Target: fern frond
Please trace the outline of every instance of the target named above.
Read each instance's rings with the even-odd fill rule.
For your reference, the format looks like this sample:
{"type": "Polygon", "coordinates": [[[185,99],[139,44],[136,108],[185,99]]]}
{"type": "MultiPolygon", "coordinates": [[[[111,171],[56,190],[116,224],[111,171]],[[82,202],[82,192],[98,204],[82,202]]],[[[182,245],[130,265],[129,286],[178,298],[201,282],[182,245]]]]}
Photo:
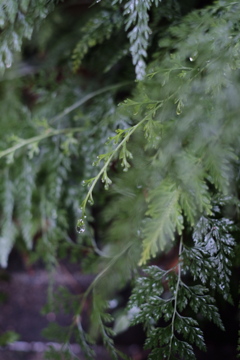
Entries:
{"type": "Polygon", "coordinates": [[[8,258],[9,254],[12,249],[17,231],[16,226],[13,219],[13,214],[15,201],[14,196],[14,191],[15,191],[13,182],[9,179],[9,172],[6,168],[6,170],[3,174],[3,179],[4,179],[1,197],[2,201],[2,216],[1,223],[0,242],[0,246],[1,250],[0,255],[0,264],[3,268],[7,267],[8,258]]]}
{"type": "Polygon", "coordinates": [[[73,70],[76,72],[80,66],[83,59],[90,49],[95,46],[102,43],[104,40],[109,39],[115,29],[117,30],[121,27],[122,23],[121,17],[119,17],[117,13],[113,13],[107,9],[103,9],[100,11],[96,12],[95,18],[94,15],[81,30],[81,40],[77,44],[73,52],[72,58],[73,64],[73,70]]]}
{"type": "Polygon", "coordinates": [[[186,266],[189,270],[195,279],[199,278],[203,284],[210,283],[211,288],[216,289],[221,293],[225,300],[231,301],[231,297],[229,294],[230,289],[231,259],[234,255],[234,250],[235,242],[230,232],[233,224],[229,219],[224,218],[220,219],[217,219],[202,217],[196,225],[195,230],[193,234],[193,238],[195,245],[193,249],[186,249],[183,255],[186,262],[186,266]],[[198,258],[198,262],[194,262],[194,257],[198,258]]]}
{"type": "Polygon", "coordinates": [[[149,260],[151,256],[155,257],[159,250],[164,250],[169,240],[174,240],[175,229],[180,235],[183,229],[183,222],[182,211],[179,205],[180,190],[175,185],[175,184],[168,180],[163,180],[158,187],[150,192],[148,197],[149,205],[146,215],[152,217],[147,220],[144,230],[145,239],[143,241],[143,250],[140,265],[145,264],[149,260]]]}
{"type": "MultiPolygon", "coordinates": [[[[196,274],[195,270],[192,271],[191,266],[198,264],[198,273],[206,266],[204,257],[198,253],[191,252],[193,262],[189,266],[187,262],[186,250],[181,239],[179,247],[179,263],[175,269],[163,270],[156,266],[149,266],[145,271],[145,275],[137,280],[135,287],[129,301],[128,308],[135,308],[135,314],[131,324],[136,324],[143,323],[147,333],[147,338],[145,344],[146,348],[153,349],[149,357],[152,360],[158,359],[161,355],[169,360],[181,358],[188,359],[195,358],[193,350],[193,344],[202,350],[206,350],[203,333],[196,318],[190,317],[185,315],[187,308],[191,308],[196,315],[200,313],[210,321],[212,321],[223,330],[224,328],[217,309],[215,305],[215,300],[209,293],[209,289],[205,286],[198,284],[189,286],[185,281],[183,275],[187,272],[196,274]],[[159,324],[159,319],[163,324],[160,328],[159,324]]],[[[218,270],[211,268],[208,271],[208,280],[215,276],[214,273],[218,274],[218,270]]],[[[225,268],[223,271],[225,277],[229,271],[225,268]]],[[[196,279],[201,279],[200,274],[196,279]]],[[[229,238],[229,244],[233,245],[229,238]]],[[[226,260],[229,261],[229,255],[226,260]]]]}
{"type": "Polygon", "coordinates": [[[17,2],[13,0],[5,0],[1,2],[0,9],[0,24],[1,32],[0,37],[1,41],[0,50],[0,71],[2,75],[6,67],[7,68],[11,68],[15,51],[20,51],[22,44],[24,38],[30,39],[35,25],[41,22],[53,8],[53,0],[47,2],[44,0],[37,0],[31,1],[25,0],[17,2]]]}
{"type": "MultiPolygon", "coordinates": [[[[148,24],[149,20],[149,11],[153,2],[155,2],[156,7],[160,1],[156,0],[144,0],[146,1],[129,0],[124,6],[124,15],[126,18],[126,30],[131,30],[128,32],[128,36],[130,43],[130,51],[132,55],[132,60],[135,67],[136,77],[138,80],[142,80],[145,76],[146,66],[145,60],[147,56],[147,49],[151,32],[151,30],[148,24]]],[[[115,4],[118,1],[114,1],[115,4]]]]}
{"type": "Polygon", "coordinates": [[[17,194],[15,195],[16,199],[16,212],[17,220],[19,223],[22,233],[22,235],[28,249],[32,248],[33,233],[32,214],[32,196],[35,189],[35,177],[34,170],[30,162],[25,159],[24,160],[22,168],[22,173],[18,177],[15,184],[17,190],[17,194]]]}

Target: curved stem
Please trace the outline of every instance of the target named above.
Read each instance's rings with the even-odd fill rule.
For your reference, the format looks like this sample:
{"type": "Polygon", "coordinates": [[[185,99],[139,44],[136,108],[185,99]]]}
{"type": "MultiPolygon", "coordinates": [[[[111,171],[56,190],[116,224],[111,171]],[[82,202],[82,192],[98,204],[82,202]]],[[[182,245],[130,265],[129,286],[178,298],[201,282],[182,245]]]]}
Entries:
{"type": "MultiPolygon", "coordinates": [[[[0,152],[0,158],[4,157],[10,154],[23,147],[31,144],[35,142],[38,142],[46,138],[61,134],[79,132],[85,130],[82,128],[67,128],[65,129],[50,129],[45,133],[25,140],[21,138],[21,141],[15,145],[7,149],[0,152]]],[[[118,84],[107,86],[103,88],[88,94],[87,95],[70,106],[64,109],[65,110],[48,121],[51,123],[61,119],[62,118],[88,101],[96,96],[108,91],[117,89],[124,86],[128,85],[133,82],[123,82],[118,84]]]]}
{"type": "Polygon", "coordinates": [[[79,309],[78,314],[80,314],[82,312],[83,306],[89,294],[97,283],[105,274],[118,260],[133,244],[131,241],[130,243],[128,243],[120,253],[116,255],[111,259],[106,267],[100,272],[89,286],[83,295],[83,296],[79,309]]]}
{"type": "Polygon", "coordinates": [[[49,122],[51,123],[61,119],[62,118],[85,103],[89,100],[99,95],[109,91],[112,90],[114,90],[127,85],[133,83],[128,81],[129,82],[123,82],[118,84],[112,85],[107,86],[98,90],[92,92],[88,94],[81,99],[76,102],[70,106],[66,108],[59,114],[52,118],[49,122]]]}
{"type": "Polygon", "coordinates": [[[84,212],[89,198],[91,199],[92,195],[92,192],[97,182],[101,176],[107,168],[112,159],[117,152],[122,146],[123,144],[129,140],[129,138],[132,134],[146,119],[145,117],[143,120],[142,120],[137,124],[131,128],[131,129],[121,142],[118,145],[114,150],[97,175],[93,180],[86,196],[82,204],[82,209],[84,214],[84,212]]]}
{"type": "Polygon", "coordinates": [[[17,150],[23,147],[50,137],[57,135],[71,133],[80,132],[84,130],[82,127],[78,127],[76,128],[70,128],[55,130],[57,129],[50,129],[46,132],[43,134],[24,140],[25,139],[21,139],[21,141],[17,144],[5,150],[1,151],[0,152],[0,158],[4,157],[17,150]]]}
{"type": "Polygon", "coordinates": [[[183,242],[182,238],[181,236],[179,247],[179,254],[178,273],[178,277],[175,291],[174,302],[174,306],[172,319],[171,326],[171,336],[169,346],[169,351],[168,360],[170,360],[171,355],[173,338],[174,338],[175,322],[176,316],[178,312],[177,311],[178,292],[179,290],[181,279],[181,266],[180,257],[182,252],[183,242]]]}

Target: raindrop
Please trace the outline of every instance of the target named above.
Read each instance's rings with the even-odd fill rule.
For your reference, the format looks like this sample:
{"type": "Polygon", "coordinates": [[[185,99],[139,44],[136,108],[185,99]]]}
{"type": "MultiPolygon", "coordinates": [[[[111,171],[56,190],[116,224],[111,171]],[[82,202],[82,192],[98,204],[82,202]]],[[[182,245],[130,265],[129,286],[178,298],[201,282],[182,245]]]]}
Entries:
{"type": "Polygon", "coordinates": [[[77,224],[76,229],[78,233],[82,233],[85,232],[85,225],[83,219],[79,219],[77,222],[77,224]]]}
{"type": "Polygon", "coordinates": [[[118,302],[117,299],[111,299],[113,300],[109,300],[108,304],[110,309],[113,309],[117,307],[118,306],[118,302]]]}

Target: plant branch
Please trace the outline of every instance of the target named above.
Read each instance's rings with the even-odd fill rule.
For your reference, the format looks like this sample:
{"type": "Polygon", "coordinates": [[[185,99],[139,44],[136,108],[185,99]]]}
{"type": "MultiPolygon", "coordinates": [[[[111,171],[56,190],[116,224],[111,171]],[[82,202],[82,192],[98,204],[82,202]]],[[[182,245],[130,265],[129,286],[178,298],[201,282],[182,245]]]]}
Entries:
{"type": "MultiPolygon", "coordinates": [[[[0,152],[0,158],[4,157],[10,154],[23,147],[31,144],[35,142],[38,142],[46,138],[56,135],[64,134],[69,133],[80,132],[84,130],[83,128],[69,128],[65,129],[48,129],[45,133],[25,140],[23,139],[15,145],[7,149],[0,152]]],[[[103,88],[88,94],[84,97],[73,104],[69,107],[65,108],[64,111],[49,120],[49,123],[52,123],[62,118],[88,101],[96,96],[108,91],[117,89],[124,86],[131,84],[133,82],[123,82],[118,84],[107,86],[103,88]]]]}
{"type": "Polygon", "coordinates": [[[180,258],[182,251],[183,245],[183,241],[181,236],[179,247],[179,254],[178,273],[178,278],[175,291],[175,296],[173,313],[171,325],[171,335],[169,347],[169,351],[168,360],[170,360],[172,348],[172,344],[174,336],[175,320],[177,312],[178,314],[177,309],[178,293],[181,280],[181,262],[180,258]]]}
{"type": "Polygon", "coordinates": [[[90,93],[85,96],[81,99],[76,102],[70,106],[66,108],[59,114],[52,118],[49,122],[52,123],[58,120],[59,120],[71,112],[79,107],[85,103],[89,100],[99,95],[109,91],[112,90],[114,90],[127,85],[133,83],[128,81],[129,82],[123,82],[118,84],[107,86],[105,87],[90,93]]]}
{"type": "Polygon", "coordinates": [[[134,244],[131,242],[129,242],[120,253],[119,253],[112,258],[104,269],[100,272],[89,286],[85,292],[84,292],[83,296],[79,309],[78,314],[80,314],[82,312],[83,306],[89,294],[97,283],[105,274],[118,260],[124,253],[128,251],[128,249],[134,244]]]}
{"type": "Polygon", "coordinates": [[[108,159],[97,175],[93,180],[90,187],[88,192],[82,204],[82,209],[83,213],[85,212],[85,208],[90,197],[90,200],[92,196],[92,192],[97,182],[101,176],[107,168],[112,159],[117,152],[129,139],[129,138],[133,133],[146,119],[145,117],[144,119],[134,126],[133,126],[129,132],[124,138],[118,145],[109,157],[108,159]]]}
{"type": "Polygon", "coordinates": [[[15,145],[5,150],[1,151],[0,152],[0,158],[2,158],[18,150],[23,147],[50,137],[57,135],[71,133],[80,132],[84,130],[82,127],[76,127],[78,128],[74,128],[58,129],[59,130],[53,129],[49,129],[43,134],[27,139],[26,140],[22,139],[15,145]]]}

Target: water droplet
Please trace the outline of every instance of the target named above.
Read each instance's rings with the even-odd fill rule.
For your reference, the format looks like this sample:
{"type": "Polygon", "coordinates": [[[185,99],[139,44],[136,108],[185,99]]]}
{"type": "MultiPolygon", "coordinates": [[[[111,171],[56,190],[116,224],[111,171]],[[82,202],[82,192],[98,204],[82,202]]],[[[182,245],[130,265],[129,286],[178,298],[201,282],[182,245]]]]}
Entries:
{"type": "Polygon", "coordinates": [[[108,304],[110,309],[113,309],[117,307],[118,305],[118,300],[116,299],[111,299],[113,300],[109,300],[108,304]]]}
{"type": "Polygon", "coordinates": [[[76,229],[78,233],[82,233],[85,232],[85,224],[83,220],[84,219],[79,219],[77,222],[77,224],[76,229]]]}

